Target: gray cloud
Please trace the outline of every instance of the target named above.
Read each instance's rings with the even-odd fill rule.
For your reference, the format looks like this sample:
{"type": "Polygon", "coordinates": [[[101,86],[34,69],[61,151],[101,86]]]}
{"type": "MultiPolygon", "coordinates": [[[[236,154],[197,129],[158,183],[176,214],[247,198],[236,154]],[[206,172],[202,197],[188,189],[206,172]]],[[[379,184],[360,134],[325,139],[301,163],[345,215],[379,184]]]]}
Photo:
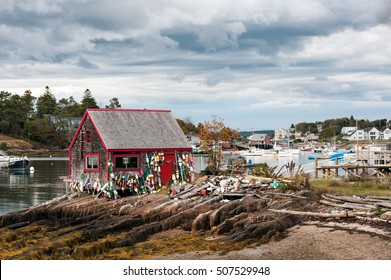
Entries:
{"type": "MultiPolygon", "coordinates": [[[[143,107],[164,106],[189,114],[194,111],[194,121],[201,121],[206,112],[224,113],[238,107],[245,108],[241,113],[257,117],[260,106],[265,111],[277,108],[291,118],[298,115],[294,108],[310,108],[311,104],[326,104],[327,110],[323,114],[332,114],[334,109],[329,103],[354,101],[357,108],[365,104],[369,107],[365,112],[378,112],[379,102],[390,100],[391,84],[390,76],[391,52],[388,41],[390,37],[391,5],[387,0],[372,1],[340,0],[319,1],[315,0],[287,1],[282,0],[236,1],[232,0],[198,1],[165,0],[159,1],[131,0],[113,4],[107,1],[73,0],[41,0],[37,1],[5,0],[0,7],[0,56],[2,60],[0,67],[3,90],[23,93],[26,88],[37,89],[36,94],[40,94],[45,84],[51,82],[52,88],[76,96],[81,88],[90,88],[105,104],[111,97],[107,93],[116,92],[121,102],[121,94],[129,104],[143,107]],[[223,109],[216,109],[216,103],[235,99],[235,104],[226,102],[223,109]],[[187,103],[202,104],[191,109],[187,103]],[[371,101],[370,94],[377,97],[371,101]]],[[[232,120],[227,112],[227,120],[235,122],[238,116],[232,120]]]]}
{"type": "Polygon", "coordinates": [[[381,9],[377,15],[377,18],[380,23],[385,24],[391,24],[391,3],[386,3],[384,7],[381,9]]]}
{"type": "Polygon", "coordinates": [[[229,67],[224,67],[223,69],[217,70],[207,74],[207,76],[203,83],[208,86],[211,87],[223,82],[231,82],[235,79],[235,75],[234,75],[229,67]]]}
{"type": "Polygon", "coordinates": [[[168,79],[174,81],[179,82],[177,83],[181,83],[185,80],[185,76],[180,74],[178,75],[169,75],[168,79]]]}
{"type": "Polygon", "coordinates": [[[90,62],[82,56],[80,56],[77,64],[78,66],[86,69],[98,69],[98,66],[90,62]]]}

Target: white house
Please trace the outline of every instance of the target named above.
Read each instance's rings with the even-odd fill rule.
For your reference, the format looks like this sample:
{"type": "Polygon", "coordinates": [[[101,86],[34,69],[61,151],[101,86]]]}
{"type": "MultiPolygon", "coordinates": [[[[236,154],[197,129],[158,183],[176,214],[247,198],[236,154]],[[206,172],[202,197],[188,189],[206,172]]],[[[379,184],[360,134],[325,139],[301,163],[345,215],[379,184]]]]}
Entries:
{"type": "Polygon", "coordinates": [[[343,127],[341,130],[341,134],[344,135],[350,135],[355,131],[356,131],[357,128],[355,127],[343,127]]]}
{"type": "Polygon", "coordinates": [[[350,141],[365,140],[365,134],[364,130],[354,130],[354,131],[344,137],[344,139],[346,139],[350,141]]]}
{"type": "Polygon", "coordinates": [[[319,135],[317,135],[313,133],[307,133],[305,139],[306,142],[317,142],[319,139],[319,135]]]}
{"type": "Polygon", "coordinates": [[[381,134],[383,134],[375,127],[370,127],[365,129],[364,130],[364,136],[366,140],[377,140],[381,138],[381,134]]]}
{"type": "Polygon", "coordinates": [[[288,138],[293,134],[290,131],[283,129],[276,129],[274,133],[274,140],[278,141],[281,140],[285,140],[283,139],[288,138]]]}
{"type": "Polygon", "coordinates": [[[357,131],[355,127],[344,127],[341,131],[341,133],[345,136],[342,138],[349,140],[349,141],[366,140],[373,140],[384,139],[391,140],[391,130],[387,129],[383,132],[382,132],[375,127],[371,127],[364,129],[358,129],[357,131]]]}
{"type": "Polygon", "coordinates": [[[387,128],[383,131],[382,135],[383,134],[382,138],[386,140],[391,140],[391,129],[387,128]]]}

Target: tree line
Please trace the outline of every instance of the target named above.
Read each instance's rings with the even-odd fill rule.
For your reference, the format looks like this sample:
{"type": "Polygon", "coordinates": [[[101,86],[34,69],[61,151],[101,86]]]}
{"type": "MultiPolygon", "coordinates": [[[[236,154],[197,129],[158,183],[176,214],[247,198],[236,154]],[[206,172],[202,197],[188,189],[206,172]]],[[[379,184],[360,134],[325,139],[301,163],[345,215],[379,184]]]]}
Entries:
{"type": "Polygon", "coordinates": [[[327,139],[335,136],[339,136],[343,127],[356,127],[359,129],[364,129],[374,127],[382,131],[390,126],[391,122],[386,119],[379,119],[371,121],[367,119],[357,119],[350,115],[350,118],[346,117],[333,119],[329,119],[322,122],[302,122],[295,125],[293,124],[291,125],[291,129],[294,128],[296,132],[300,132],[304,134],[308,132],[311,133],[319,134],[321,139],[327,139]]]}
{"type": "MultiPolygon", "coordinates": [[[[14,94],[4,91],[0,91],[0,132],[14,137],[28,139],[34,141],[47,147],[64,149],[68,147],[76,129],[69,128],[69,123],[67,118],[78,117],[82,117],[87,108],[99,108],[96,100],[89,89],[85,90],[80,102],[77,102],[73,96],[57,100],[50,88],[46,86],[43,92],[38,98],[34,96],[30,90],[26,90],[23,95],[14,94]]],[[[113,97],[105,108],[114,108],[121,107],[118,98],[113,97]]]]}

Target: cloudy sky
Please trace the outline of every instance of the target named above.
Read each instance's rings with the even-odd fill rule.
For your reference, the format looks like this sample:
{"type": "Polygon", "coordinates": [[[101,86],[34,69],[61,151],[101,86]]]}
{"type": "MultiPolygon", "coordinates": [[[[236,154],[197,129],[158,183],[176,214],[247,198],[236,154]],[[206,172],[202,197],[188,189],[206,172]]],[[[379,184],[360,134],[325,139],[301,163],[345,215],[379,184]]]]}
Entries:
{"type": "Polygon", "coordinates": [[[45,86],[49,86],[57,99],[72,96],[79,102],[88,87],[100,106],[106,106],[112,97],[117,97],[124,108],[170,109],[176,117],[191,120],[196,123],[211,119],[212,114],[220,117],[231,127],[243,130],[287,128],[293,123],[351,116],[372,120],[380,118],[390,119],[391,91],[391,1],[329,0],[320,1],[310,0],[215,0],[211,1],[155,0],[104,1],[100,0],[2,0],[0,8],[0,89],[19,95],[29,88],[37,98],[43,93],[45,86]]]}

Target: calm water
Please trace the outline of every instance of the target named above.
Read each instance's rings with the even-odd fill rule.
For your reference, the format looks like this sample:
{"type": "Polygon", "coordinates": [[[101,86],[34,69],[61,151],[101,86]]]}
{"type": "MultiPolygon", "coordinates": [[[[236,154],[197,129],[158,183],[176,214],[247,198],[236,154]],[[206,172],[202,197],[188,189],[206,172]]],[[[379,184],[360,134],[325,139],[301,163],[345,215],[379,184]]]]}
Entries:
{"type": "Polygon", "coordinates": [[[35,172],[32,174],[21,174],[13,173],[7,170],[0,170],[0,215],[3,215],[9,212],[21,210],[41,203],[63,195],[66,193],[65,184],[58,176],[66,176],[68,172],[68,158],[30,158],[30,166],[34,166],[35,172]]]}

